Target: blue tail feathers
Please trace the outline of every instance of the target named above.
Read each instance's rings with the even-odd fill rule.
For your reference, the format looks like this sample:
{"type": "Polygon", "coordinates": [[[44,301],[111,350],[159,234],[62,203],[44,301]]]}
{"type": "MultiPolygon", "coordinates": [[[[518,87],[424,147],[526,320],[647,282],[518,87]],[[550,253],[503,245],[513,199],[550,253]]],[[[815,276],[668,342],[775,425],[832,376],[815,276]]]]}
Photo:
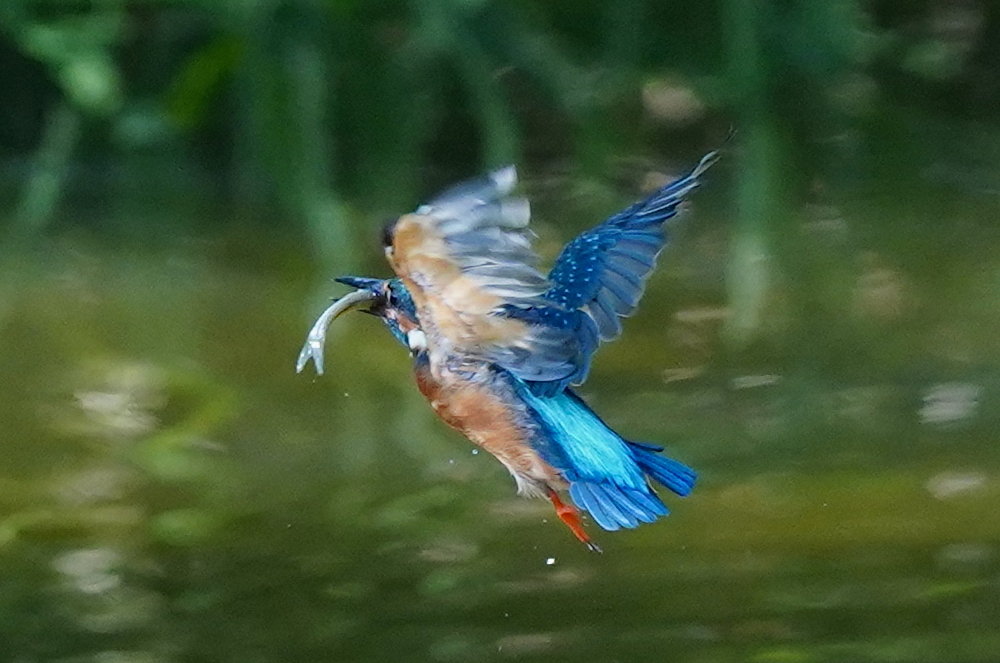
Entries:
{"type": "Polygon", "coordinates": [[[668,514],[668,510],[654,493],[616,486],[612,484],[581,481],[572,483],[570,487],[570,495],[577,506],[588,511],[595,522],[605,530],[614,531],[623,527],[634,528],[640,524],[653,522],[657,517],[668,514]]]}
{"type": "MultiPolygon", "coordinates": [[[[614,531],[623,528],[634,528],[643,523],[651,523],[661,516],[668,515],[669,511],[662,501],[648,485],[644,490],[620,486],[609,482],[571,481],[570,496],[578,507],[587,511],[598,525],[605,530],[614,531]]],[[[662,448],[649,444],[627,442],[635,462],[648,477],[661,484],[680,496],[690,495],[696,480],[696,472],[681,463],[661,455],[662,448]]]]}
{"type": "Polygon", "coordinates": [[[509,384],[526,405],[537,426],[532,445],[544,460],[559,470],[569,484],[570,496],[578,508],[588,511],[601,528],[609,530],[637,527],[641,523],[650,523],[669,511],[651,486],[652,482],[660,483],[678,495],[685,496],[691,492],[697,475],[690,468],[661,454],[663,448],[649,444],[627,441],[612,429],[570,388],[546,398],[534,392],[538,385],[530,385],[511,377],[509,384]]]}
{"type": "Polygon", "coordinates": [[[683,497],[690,494],[696,481],[697,475],[692,469],[681,463],[660,454],[661,448],[646,444],[629,442],[629,447],[636,462],[645,474],[678,495],[683,497]]]}

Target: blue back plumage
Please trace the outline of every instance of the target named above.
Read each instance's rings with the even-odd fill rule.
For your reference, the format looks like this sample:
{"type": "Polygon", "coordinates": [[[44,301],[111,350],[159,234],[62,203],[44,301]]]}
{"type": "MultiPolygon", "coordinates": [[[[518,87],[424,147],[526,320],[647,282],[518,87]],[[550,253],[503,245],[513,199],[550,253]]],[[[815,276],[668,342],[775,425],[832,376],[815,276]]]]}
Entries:
{"type": "Polygon", "coordinates": [[[561,458],[553,459],[552,463],[567,473],[569,480],[598,481],[610,480],[623,487],[640,488],[645,485],[645,481],[624,440],[612,430],[575,394],[568,390],[552,398],[536,396],[520,379],[515,381],[519,395],[538,417],[551,444],[559,450],[561,458]]]}

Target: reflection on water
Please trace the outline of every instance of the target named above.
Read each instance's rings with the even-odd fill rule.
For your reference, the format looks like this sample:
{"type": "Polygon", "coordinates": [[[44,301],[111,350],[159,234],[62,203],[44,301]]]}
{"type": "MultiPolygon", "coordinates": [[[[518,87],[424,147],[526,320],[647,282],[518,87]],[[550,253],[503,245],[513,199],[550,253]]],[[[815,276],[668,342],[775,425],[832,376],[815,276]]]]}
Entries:
{"type": "Polygon", "coordinates": [[[265,272],[190,248],[132,258],[64,246],[24,273],[2,325],[0,419],[4,433],[0,531],[0,660],[111,663],[202,661],[748,660],[757,662],[985,660],[1000,652],[1000,541],[995,326],[999,312],[979,303],[999,265],[937,265],[932,275],[872,253],[778,289],[772,307],[773,346],[728,359],[718,341],[725,318],[712,235],[693,236],[671,256],[622,342],[604,349],[584,393],[615,428],[636,439],[667,443],[673,455],[699,469],[703,481],[666,521],[631,532],[593,532],[607,553],[590,555],[555,521],[547,504],[517,499],[505,470],[435,420],[409,379],[408,359],[376,322],[363,316],[338,321],[329,344],[328,374],[319,380],[294,375],[294,359],[311,318],[309,284],[280,268],[265,272]]]}

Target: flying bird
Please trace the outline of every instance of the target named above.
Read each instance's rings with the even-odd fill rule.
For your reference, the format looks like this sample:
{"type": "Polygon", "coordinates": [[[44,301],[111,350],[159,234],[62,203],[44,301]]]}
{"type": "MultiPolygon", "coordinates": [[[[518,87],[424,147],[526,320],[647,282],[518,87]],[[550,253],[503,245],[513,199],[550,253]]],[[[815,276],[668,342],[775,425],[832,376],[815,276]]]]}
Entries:
{"type": "Polygon", "coordinates": [[[600,551],[583,527],[580,509],[605,531],[633,528],[668,514],[668,509],[652,487],[654,482],[683,497],[691,492],[697,475],[690,468],[663,455],[660,446],[627,440],[613,430],[571,389],[586,379],[593,354],[601,343],[621,335],[622,319],[632,314],[667,239],[664,224],[675,216],[704,173],[719,157],[712,151],[687,174],[568,242],[546,275],[540,271],[530,242],[528,201],[514,193],[517,177],[512,166],[454,187],[387,226],[382,236],[386,257],[396,276],[388,279],[342,277],[335,280],[355,289],[332,304],[316,321],[298,358],[299,373],[311,359],[320,375],[323,371],[323,346],[328,325],[345,311],[360,310],[376,315],[411,353],[417,386],[443,421],[497,458],[514,477],[519,494],[549,498],[562,522],[591,550],[600,551]]]}

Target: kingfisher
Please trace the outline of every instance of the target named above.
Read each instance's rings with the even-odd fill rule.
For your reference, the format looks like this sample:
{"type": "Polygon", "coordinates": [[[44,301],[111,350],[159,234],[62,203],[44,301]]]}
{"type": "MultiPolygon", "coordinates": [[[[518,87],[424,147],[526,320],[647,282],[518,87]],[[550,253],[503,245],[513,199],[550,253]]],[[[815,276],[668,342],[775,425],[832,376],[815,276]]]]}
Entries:
{"type": "Polygon", "coordinates": [[[601,552],[584,528],[580,512],[584,510],[597,525],[608,532],[652,522],[670,512],[652,486],[657,483],[683,498],[691,493],[697,476],[691,468],[664,455],[659,445],[625,439],[606,424],[572,388],[586,380],[592,357],[600,344],[620,336],[623,319],[633,313],[667,239],[665,223],[677,215],[706,170],[718,160],[718,152],[710,152],[690,172],[568,242],[545,275],[531,246],[530,208],[526,199],[513,193],[518,179],[512,166],[460,184],[385,226],[382,247],[395,276],[386,279],[348,276],[334,279],[354,289],[327,308],[311,329],[297,361],[298,373],[312,360],[319,375],[324,371],[323,346],[330,322],[347,311],[358,310],[377,316],[412,356],[416,384],[439,418],[498,459],[513,476],[519,494],[550,499],[558,516],[587,548],[601,552]]]}

